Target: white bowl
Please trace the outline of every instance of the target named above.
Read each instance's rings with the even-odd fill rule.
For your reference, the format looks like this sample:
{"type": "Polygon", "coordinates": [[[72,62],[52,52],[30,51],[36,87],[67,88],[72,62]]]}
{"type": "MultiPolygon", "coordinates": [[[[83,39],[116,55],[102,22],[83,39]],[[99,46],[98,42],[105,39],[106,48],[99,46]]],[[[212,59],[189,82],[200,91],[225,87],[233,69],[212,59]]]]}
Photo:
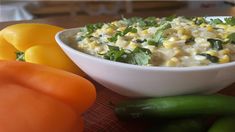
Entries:
{"type": "Polygon", "coordinates": [[[112,90],[122,95],[133,97],[152,97],[167,96],[189,94],[202,93],[200,94],[214,93],[222,89],[235,82],[235,62],[228,63],[209,66],[187,67],[151,67],[134,65],[111,61],[92,56],[74,49],[69,46],[68,38],[76,34],[79,28],[72,29],[68,29],[60,32],[56,35],[56,41],[64,51],[71,59],[77,65],[92,78],[107,88],[112,90]]]}

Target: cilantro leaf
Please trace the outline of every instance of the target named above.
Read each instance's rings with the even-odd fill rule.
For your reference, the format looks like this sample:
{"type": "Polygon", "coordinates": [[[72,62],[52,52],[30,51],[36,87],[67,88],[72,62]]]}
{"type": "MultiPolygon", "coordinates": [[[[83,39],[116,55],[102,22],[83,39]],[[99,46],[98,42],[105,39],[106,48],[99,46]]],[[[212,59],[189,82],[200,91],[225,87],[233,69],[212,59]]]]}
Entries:
{"type": "Polygon", "coordinates": [[[215,25],[218,24],[224,24],[223,21],[218,18],[216,19],[210,19],[210,23],[215,25]]]}
{"type": "Polygon", "coordinates": [[[157,29],[160,30],[165,30],[171,28],[171,24],[168,22],[167,22],[163,24],[157,29]]]}
{"type": "Polygon", "coordinates": [[[92,24],[86,25],[86,27],[88,34],[90,34],[94,32],[96,30],[102,28],[102,26],[105,24],[101,23],[96,23],[98,24],[92,24]]]}
{"type": "Polygon", "coordinates": [[[125,59],[126,61],[127,53],[125,53],[124,49],[120,49],[119,47],[108,45],[109,51],[104,54],[104,57],[105,59],[119,62],[126,62],[125,59]]]}
{"type": "Polygon", "coordinates": [[[151,45],[160,46],[158,45],[162,44],[165,37],[164,34],[164,30],[171,28],[171,24],[170,23],[166,23],[162,25],[161,25],[156,32],[153,38],[148,41],[148,44],[151,45]]]}
{"type": "Polygon", "coordinates": [[[169,21],[173,21],[176,17],[176,15],[172,15],[164,18],[166,19],[164,20],[169,21]]]}
{"type": "Polygon", "coordinates": [[[209,55],[211,54],[202,53],[201,54],[197,54],[203,56],[204,56],[213,63],[218,63],[219,62],[219,58],[215,56],[209,55]]]}
{"type": "Polygon", "coordinates": [[[117,41],[117,37],[120,36],[122,36],[122,32],[121,31],[117,31],[115,35],[114,35],[110,38],[107,39],[111,42],[116,42],[117,41]]]}
{"type": "Polygon", "coordinates": [[[204,19],[206,18],[200,17],[195,17],[193,20],[193,22],[197,25],[201,25],[202,23],[206,23],[208,22],[204,19]]]}
{"type": "Polygon", "coordinates": [[[146,65],[148,64],[151,57],[150,56],[151,53],[149,49],[142,48],[138,47],[137,47],[133,50],[134,51],[130,53],[127,58],[127,63],[131,64],[140,65],[146,65]]]}
{"type": "Polygon", "coordinates": [[[144,21],[146,27],[153,27],[156,26],[154,27],[158,26],[157,22],[155,17],[147,17],[144,21]]]}
{"type": "Polygon", "coordinates": [[[109,46],[109,51],[104,54],[104,57],[105,59],[114,61],[126,63],[138,65],[144,65],[148,64],[149,60],[151,57],[150,58],[151,53],[152,52],[148,49],[137,47],[132,51],[131,52],[127,52],[123,49],[119,49],[121,48],[114,46],[110,46],[109,44],[108,48],[109,46]]]}
{"type": "Polygon", "coordinates": [[[133,17],[128,19],[123,17],[122,20],[129,26],[139,22],[143,21],[143,18],[137,17],[133,17]]]}
{"type": "Polygon", "coordinates": [[[235,33],[233,33],[228,36],[229,41],[233,44],[235,44],[235,33]]]}
{"type": "Polygon", "coordinates": [[[223,42],[221,40],[215,39],[207,39],[208,43],[209,41],[212,48],[213,49],[218,50],[222,50],[223,48],[223,44],[222,46],[223,42]]]}
{"type": "Polygon", "coordinates": [[[226,23],[227,24],[233,26],[235,25],[235,17],[229,17],[231,18],[226,18],[224,19],[226,23]]]}
{"type": "Polygon", "coordinates": [[[130,32],[133,33],[137,33],[137,29],[132,27],[128,27],[122,32],[124,33],[120,36],[125,36],[126,34],[130,32]]]}
{"type": "Polygon", "coordinates": [[[119,35],[120,36],[124,36],[128,33],[131,32],[132,33],[136,33],[137,31],[137,29],[132,27],[127,27],[123,32],[119,31],[117,31],[117,33],[110,38],[107,39],[111,42],[116,42],[119,35]]]}

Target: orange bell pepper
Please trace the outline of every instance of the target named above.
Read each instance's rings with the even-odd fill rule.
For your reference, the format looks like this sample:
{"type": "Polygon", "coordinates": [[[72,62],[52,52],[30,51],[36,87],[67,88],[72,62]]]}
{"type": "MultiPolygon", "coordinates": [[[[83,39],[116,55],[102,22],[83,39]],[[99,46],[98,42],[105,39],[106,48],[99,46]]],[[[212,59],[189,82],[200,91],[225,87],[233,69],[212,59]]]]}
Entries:
{"type": "Polygon", "coordinates": [[[30,63],[13,61],[0,61],[0,123],[0,131],[9,132],[24,132],[28,131],[33,132],[68,132],[77,130],[79,132],[82,130],[83,126],[82,120],[80,116],[86,110],[94,103],[96,96],[95,88],[93,84],[87,80],[81,77],[71,73],[49,67],[34,64],[30,63]],[[78,121],[81,122],[77,125],[75,125],[78,121]]]}

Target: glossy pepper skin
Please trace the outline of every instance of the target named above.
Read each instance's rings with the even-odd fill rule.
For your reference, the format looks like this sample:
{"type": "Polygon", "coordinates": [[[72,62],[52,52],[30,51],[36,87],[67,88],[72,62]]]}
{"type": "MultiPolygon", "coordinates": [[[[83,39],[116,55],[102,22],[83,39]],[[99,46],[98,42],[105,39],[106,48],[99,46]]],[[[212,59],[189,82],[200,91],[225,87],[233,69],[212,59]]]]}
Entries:
{"type": "Polygon", "coordinates": [[[0,31],[0,60],[16,60],[16,55],[17,49],[5,40],[2,35],[2,31],[0,31]]]}
{"type": "Polygon", "coordinates": [[[57,44],[54,38],[55,34],[60,31],[64,29],[63,28],[46,24],[30,23],[23,23],[21,24],[17,24],[9,26],[5,28],[1,31],[2,33],[2,41],[3,41],[8,43],[12,45],[9,45],[5,43],[5,47],[0,47],[0,50],[4,50],[5,51],[5,55],[12,56],[10,57],[5,57],[7,61],[8,60],[14,60],[14,58],[18,60],[45,65],[65,70],[82,76],[86,75],[71,61],[57,44]],[[22,54],[20,60],[16,55],[15,51],[19,51],[22,54]],[[10,47],[14,49],[15,50],[10,50],[9,46],[10,47]],[[8,49],[6,47],[7,45],[8,49]]]}
{"type": "Polygon", "coordinates": [[[42,45],[46,45],[50,44],[57,45],[57,44],[54,38],[55,34],[60,31],[64,29],[63,28],[46,24],[32,23],[20,23],[22,24],[18,24],[12,25],[7,27],[2,30],[4,39],[8,42],[12,44],[14,47],[20,51],[24,51],[34,45],[38,45],[38,44],[42,45]]]}
{"type": "Polygon", "coordinates": [[[30,63],[14,61],[0,61],[0,124],[0,131],[3,132],[69,132],[81,132],[83,129],[83,121],[81,116],[94,102],[96,98],[96,93],[94,85],[89,81],[77,75],[61,70],[45,66],[38,65],[30,63]]]}

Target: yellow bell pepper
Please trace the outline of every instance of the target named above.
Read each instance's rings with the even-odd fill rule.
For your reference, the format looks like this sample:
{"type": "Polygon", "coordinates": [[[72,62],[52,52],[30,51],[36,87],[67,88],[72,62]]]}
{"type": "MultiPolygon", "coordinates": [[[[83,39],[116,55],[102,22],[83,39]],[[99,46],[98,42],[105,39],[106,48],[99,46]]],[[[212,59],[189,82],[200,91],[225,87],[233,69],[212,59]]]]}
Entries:
{"type": "MultiPolygon", "coordinates": [[[[46,24],[28,23],[23,23],[21,24],[17,24],[9,26],[2,30],[2,40],[4,43],[4,46],[0,46],[0,54],[0,59],[14,60],[18,60],[23,61],[39,64],[45,65],[65,70],[71,72],[84,76],[85,74],[70,60],[58,45],[55,40],[54,38],[56,33],[62,30],[63,30],[63,28],[46,24]],[[5,57],[1,57],[3,53],[7,56],[5,57]],[[2,49],[4,52],[1,51],[2,49]],[[17,53],[15,52],[18,51],[17,53]]],[[[1,41],[1,45],[3,45],[1,41]]]]}
{"type": "Polygon", "coordinates": [[[70,60],[68,58],[61,49],[56,46],[52,45],[36,45],[27,49],[24,54],[24,58],[26,62],[36,63],[37,64],[41,64],[57,68],[61,69],[75,73],[77,73],[81,75],[83,74],[75,64],[70,60]]]}
{"type": "Polygon", "coordinates": [[[17,24],[9,26],[2,30],[4,39],[14,46],[14,47],[20,51],[24,51],[34,45],[42,44],[49,45],[47,44],[52,44],[57,45],[57,44],[54,38],[55,34],[60,31],[64,29],[63,28],[46,24],[30,23],[23,23],[21,24],[17,24]]]}
{"type": "Polygon", "coordinates": [[[2,31],[0,31],[0,60],[16,60],[16,56],[15,52],[17,52],[17,49],[6,41],[3,37],[2,35],[2,31]]]}

